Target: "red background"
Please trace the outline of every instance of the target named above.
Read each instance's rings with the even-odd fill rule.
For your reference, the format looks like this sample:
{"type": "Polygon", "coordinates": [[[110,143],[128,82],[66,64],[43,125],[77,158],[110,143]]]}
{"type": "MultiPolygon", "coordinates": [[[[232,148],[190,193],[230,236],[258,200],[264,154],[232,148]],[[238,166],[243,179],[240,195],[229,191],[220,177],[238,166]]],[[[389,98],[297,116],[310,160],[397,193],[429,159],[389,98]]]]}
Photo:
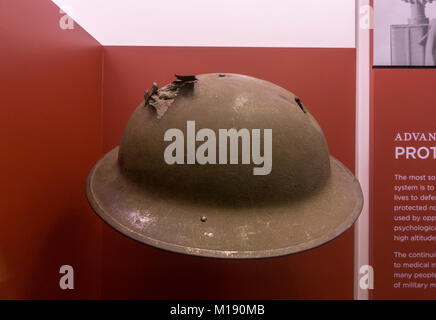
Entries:
{"type": "MultiPolygon", "coordinates": [[[[215,72],[228,72],[245,74],[271,81],[290,90],[299,96],[324,129],[331,152],[350,168],[354,169],[355,91],[355,49],[218,48],[165,47],[104,47],[103,141],[104,152],[119,144],[123,129],[131,113],[142,100],[145,89],[150,88],[153,81],[163,85],[173,80],[173,73],[192,74],[215,72]]],[[[303,253],[287,257],[260,261],[228,261],[189,257],[162,251],[131,241],[105,225],[103,229],[103,297],[108,298],[184,298],[273,299],[336,298],[351,299],[353,295],[353,230],[349,231],[328,245],[303,253]]]]}
{"type": "Polygon", "coordinates": [[[143,98],[144,91],[156,80],[161,86],[173,80],[173,73],[231,72],[247,74],[274,82],[297,94],[323,127],[332,154],[354,170],[355,110],[355,49],[139,47],[102,47],[76,24],[74,30],[60,30],[59,25],[59,9],[49,1],[38,0],[18,1],[1,2],[1,35],[5,38],[0,56],[4,66],[1,70],[1,96],[2,102],[1,133],[6,139],[1,165],[7,173],[1,185],[0,246],[0,270],[5,269],[6,280],[0,280],[0,298],[180,298],[249,298],[301,299],[308,298],[351,299],[353,295],[353,271],[354,239],[352,229],[330,244],[301,254],[268,260],[234,261],[190,257],[158,250],[130,240],[100,222],[87,205],[84,193],[86,175],[94,162],[105,152],[119,143],[123,129],[131,113],[143,98]],[[75,269],[76,290],[63,291],[58,288],[59,266],[70,263],[75,269]]]}
{"type": "Polygon", "coordinates": [[[0,63],[0,123],[1,149],[0,166],[2,170],[0,188],[0,298],[6,299],[41,298],[100,298],[101,225],[88,206],[84,191],[85,179],[90,168],[101,154],[101,73],[102,47],[76,24],[74,30],[62,30],[59,26],[59,9],[52,2],[44,0],[0,1],[0,30],[1,38],[0,63]],[[59,289],[59,268],[65,264],[75,267],[75,290],[65,291],[59,289]]]}

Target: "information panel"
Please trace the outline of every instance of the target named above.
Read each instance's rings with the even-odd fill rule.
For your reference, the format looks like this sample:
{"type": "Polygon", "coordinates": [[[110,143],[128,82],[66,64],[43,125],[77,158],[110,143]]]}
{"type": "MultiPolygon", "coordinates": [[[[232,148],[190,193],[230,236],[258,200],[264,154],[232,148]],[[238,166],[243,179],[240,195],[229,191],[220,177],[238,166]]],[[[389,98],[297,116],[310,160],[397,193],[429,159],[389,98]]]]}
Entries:
{"type": "Polygon", "coordinates": [[[372,212],[373,240],[372,253],[375,275],[375,287],[373,293],[374,299],[436,299],[436,126],[435,122],[436,104],[436,96],[433,91],[436,80],[436,69],[375,69],[374,73],[373,136],[373,194],[372,212]]]}

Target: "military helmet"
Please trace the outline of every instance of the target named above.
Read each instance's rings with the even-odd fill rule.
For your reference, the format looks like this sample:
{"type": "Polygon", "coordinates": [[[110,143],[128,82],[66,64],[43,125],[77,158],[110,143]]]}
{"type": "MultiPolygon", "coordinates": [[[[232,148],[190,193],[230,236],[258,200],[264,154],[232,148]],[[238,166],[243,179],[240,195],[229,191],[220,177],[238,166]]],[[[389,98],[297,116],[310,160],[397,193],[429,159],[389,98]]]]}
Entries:
{"type": "Polygon", "coordinates": [[[149,245],[176,252],[193,255],[224,258],[263,258],[291,254],[319,246],[337,237],[351,226],[361,213],[363,198],[359,182],[346,167],[330,155],[325,137],[320,126],[300,100],[292,93],[270,82],[243,75],[226,73],[191,76],[176,76],[177,80],[159,89],[155,83],[129,119],[119,146],[108,152],[92,169],[87,180],[87,196],[92,207],[101,218],[124,235],[149,245]]]}

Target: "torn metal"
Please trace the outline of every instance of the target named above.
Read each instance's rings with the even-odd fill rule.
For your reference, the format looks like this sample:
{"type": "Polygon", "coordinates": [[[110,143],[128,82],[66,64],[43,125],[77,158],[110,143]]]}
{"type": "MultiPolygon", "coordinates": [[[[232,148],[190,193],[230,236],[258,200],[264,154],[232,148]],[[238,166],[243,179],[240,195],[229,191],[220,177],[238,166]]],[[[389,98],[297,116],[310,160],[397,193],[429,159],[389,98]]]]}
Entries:
{"type": "Polygon", "coordinates": [[[197,80],[196,75],[174,75],[178,79],[171,83],[159,89],[157,83],[153,82],[151,90],[151,96],[148,90],[146,90],[144,98],[145,98],[145,106],[151,105],[156,111],[157,115],[157,119],[161,119],[168,109],[170,105],[174,102],[176,97],[181,94],[193,93],[192,92],[194,88],[194,84],[197,80]]]}

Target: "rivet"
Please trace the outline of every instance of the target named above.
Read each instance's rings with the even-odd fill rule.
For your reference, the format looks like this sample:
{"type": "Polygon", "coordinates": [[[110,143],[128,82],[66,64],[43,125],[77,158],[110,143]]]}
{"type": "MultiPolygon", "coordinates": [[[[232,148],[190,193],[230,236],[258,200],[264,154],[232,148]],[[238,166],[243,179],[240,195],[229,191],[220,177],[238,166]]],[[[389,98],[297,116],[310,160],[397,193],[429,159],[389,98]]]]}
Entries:
{"type": "Polygon", "coordinates": [[[202,222],[206,222],[207,221],[207,217],[206,216],[202,216],[201,219],[202,222]]]}

